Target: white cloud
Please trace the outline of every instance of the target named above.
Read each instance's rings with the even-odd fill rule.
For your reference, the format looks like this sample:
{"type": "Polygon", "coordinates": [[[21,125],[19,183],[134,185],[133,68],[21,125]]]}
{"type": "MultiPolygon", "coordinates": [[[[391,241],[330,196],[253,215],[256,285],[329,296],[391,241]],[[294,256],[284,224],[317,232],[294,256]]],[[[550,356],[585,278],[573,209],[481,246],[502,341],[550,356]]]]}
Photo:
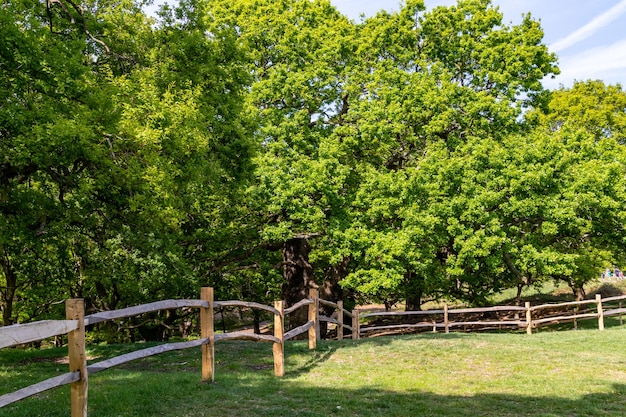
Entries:
{"type": "Polygon", "coordinates": [[[549,47],[551,50],[557,52],[564,50],[591,36],[596,32],[617,18],[626,11],[626,0],[622,0],[610,9],[593,19],[588,23],[565,37],[557,41],[549,47]]]}
{"type": "Polygon", "coordinates": [[[561,70],[561,74],[554,80],[544,80],[544,86],[548,88],[555,88],[562,84],[567,87],[571,86],[576,79],[582,81],[590,79],[594,80],[599,79],[611,84],[623,81],[623,76],[626,71],[626,39],[625,39],[608,46],[594,48],[572,55],[560,57],[559,66],[561,70]]]}

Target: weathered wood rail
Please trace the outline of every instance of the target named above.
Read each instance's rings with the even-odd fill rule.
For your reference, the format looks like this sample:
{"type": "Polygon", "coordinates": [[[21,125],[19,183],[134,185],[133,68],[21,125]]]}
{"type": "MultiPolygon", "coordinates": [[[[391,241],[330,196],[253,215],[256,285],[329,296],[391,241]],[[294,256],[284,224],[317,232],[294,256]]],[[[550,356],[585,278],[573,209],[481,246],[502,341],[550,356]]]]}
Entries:
{"type": "Polygon", "coordinates": [[[374,312],[355,310],[352,315],[357,318],[353,321],[353,326],[359,327],[357,334],[362,335],[393,331],[416,331],[420,329],[431,329],[436,333],[440,328],[446,333],[450,332],[453,327],[461,328],[465,331],[472,330],[507,329],[526,329],[527,334],[532,334],[533,330],[545,326],[561,323],[574,322],[575,328],[579,320],[592,319],[597,319],[599,329],[604,329],[604,318],[618,315],[621,326],[623,322],[622,317],[626,312],[622,305],[626,296],[609,297],[604,299],[598,294],[595,299],[563,303],[545,304],[532,306],[527,302],[524,307],[518,306],[498,306],[482,308],[470,308],[450,309],[445,304],[443,309],[416,311],[396,311],[374,312]],[[372,318],[384,319],[390,317],[401,321],[413,318],[412,322],[407,322],[378,324],[374,319],[374,324],[360,323],[363,321],[372,322],[372,318]],[[485,318],[490,315],[497,317],[494,319],[485,318]],[[474,320],[468,318],[479,317],[474,320]],[[454,320],[455,316],[461,319],[454,320]]]}
{"type": "Polygon", "coordinates": [[[392,331],[414,331],[424,328],[431,329],[435,332],[442,328],[447,334],[453,328],[461,327],[465,330],[476,328],[502,328],[525,329],[530,334],[541,326],[574,321],[575,327],[578,320],[597,319],[599,329],[604,330],[604,317],[619,316],[620,326],[626,309],[621,306],[626,296],[610,297],[603,299],[598,294],[595,299],[567,303],[517,306],[500,306],[484,308],[449,309],[445,304],[443,309],[416,311],[403,311],[373,312],[356,309],[351,312],[345,310],[341,301],[336,303],[319,299],[317,290],[311,289],[309,297],[288,308],[284,308],[284,301],[276,301],[273,307],[257,303],[240,301],[214,301],[213,288],[202,288],[200,300],[167,300],[111,311],[99,312],[85,317],[83,299],[66,300],[66,320],[48,320],[32,323],[0,327],[0,349],[37,341],[61,335],[68,335],[69,372],[7,394],[0,396],[0,408],[50,389],[70,384],[71,417],[87,417],[87,402],[88,376],[125,363],[170,351],[186,349],[201,346],[202,354],[201,369],[202,381],[213,382],[215,374],[215,342],[230,340],[247,340],[272,343],[275,376],[284,376],[284,342],[302,334],[307,334],[310,349],[315,349],[320,336],[320,322],[327,322],[336,326],[338,341],[345,337],[344,330],[348,330],[351,338],[356,341],[360,336],[392,331]],[[179,308],[198,308],[200,312],[200,339],[176,343],[168,343],[132,352],[87,366],[85,346],[85,327],[108,320],[115,320],[158,311],[179,308]],[[271,313],[274,317],[273,334],[258,334],[246,332],[214,333],[215,308],[240,307],[258,309],[271,313]],[[304,306],[308,311],[308,322],[285,333],[284,328],[285,317],[304,306]],[[372,318],[391,318],[421,320],[409,323],[369,324],[372,318]],[[336,311],[330,317],[319,314],[321,304],[336,311]],[[346,317],[351,320],[351,326],[344,322],[346,317]],[[479,317],[473,321],[468,318],[479,317]]]}
{"type": "Polygon", "coordinates": [[[317,304],[314,309],[319,312],[319,305],[322,304],[335,309],[336,318],[322,315],[319,315],[316,330],[317,339],[320,339],[319,321],[322,321],[334,324],[337,329],[337,340],[342,340],[344,337],[344,329],[350,330],[352,339],[358,339],[358,335],[356,332],[359,326],[348,325],[343,322],[346,316],[352,320],[354,314],[344,309],[343,301],[337,301],[336,303],[329,301],[316,298],[317,304]]]}
{"type": "Polygon", "coordinates": [[[81,299],[66,300],[66,320],[48,320],[32,323],[0,327],[0,348],[4,348],[42,340],[61,335],[68,335],[68,353],[70,368],[69,372],[46,380],[11,393],[0,396],[0,408],[29,397],[51,389],[70,384],[71,417],[85,417],[87,413],[88,376],[125,363],[170,351],[202,346],[202,358],[201,365],[202,381],[213,382],[215,373],[214,342],[230,340],[247,340],[273,343],[274,373],[278,376],[284,376],[284,342],[303,333],[308,333],[310,349],[315,349],[318,335],[314,329],[319,329],[317,308],[318,290],[311,290],[310,297],[285,310],[283,301],[276,301],[273,307],[257,303],[233,300],[229,301],[215,301],[213,288],[202,288],[200,300],[165,300],[113,311],[106,311],[84,316],[84,305],[81,299]],[[198,308],[200,312],[200,339],[176,343],[168,343],[132,352],[92,364],[87,365],[85,346],[85,327],[108,320],[116,320],[148,313],[179,308],[198,308]],[[214,316],[215,308],[236,307],[259,309],[274,314],[274,335],[252,333],[240,331],[230,333],[216,334],[214,328],[214,316]],[[308,323],[284,333],[284,317],[302,307],[308,307],[308,323]]]}

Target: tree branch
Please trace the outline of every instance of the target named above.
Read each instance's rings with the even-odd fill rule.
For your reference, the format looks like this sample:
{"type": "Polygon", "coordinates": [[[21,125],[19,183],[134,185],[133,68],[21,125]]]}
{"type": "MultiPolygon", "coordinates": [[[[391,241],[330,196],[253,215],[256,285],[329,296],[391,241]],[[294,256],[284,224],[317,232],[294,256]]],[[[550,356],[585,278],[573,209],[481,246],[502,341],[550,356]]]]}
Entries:
{"type": "Polygon", "coordinates": [[[68,3],[73,8],[80,18],[80,24],[84,33],[86,34],[89,39],[103,47],[107,53],[111,53],[109,47],[102,41],[91,34],[87,27],[87,21],[83,7],[72,0],[46,0],[46,10],[47,12],[50,30],[52,33],[56,33],[53,29],[53,22],[52,9],[55,5],[59,5],[69,20],[72,25],[76,24],[74,17],[65,3],[68,3]]]}

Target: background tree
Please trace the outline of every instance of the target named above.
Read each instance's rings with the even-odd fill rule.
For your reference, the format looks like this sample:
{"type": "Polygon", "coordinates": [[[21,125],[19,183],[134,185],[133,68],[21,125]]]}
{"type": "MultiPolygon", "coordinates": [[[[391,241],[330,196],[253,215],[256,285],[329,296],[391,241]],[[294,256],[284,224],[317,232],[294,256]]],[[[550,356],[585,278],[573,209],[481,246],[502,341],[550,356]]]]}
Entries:
{"type": "Polygon", "coordinates": [[[0,168],[2,228],[2,310],[5,325],[18,317],[12,307],[15,300],[53,301],[69,297],[86,297],[89,308],[108,309],[153,299],[196,295],[199,273],[193,270],[195,252],[214,234],[201,232],[230,220],[225,214],[238,183],[246,178],[251,150],[241,94],[244,78],[234,43],[217,32],[208,38],[202,20],[202,3],[191,1],[163,14],[160,24],[145,15],[139,4],[131,1],[90,3],[56,2],[17,2],[0,7],[3,37],[1,51],[7,62],[0,75],[7,86],[0,123],[4,161],[0,168]]]}
{"type": "Polygon", "coordinates": [[[552,157],[563,167],[571,163],[576,164],[570,171],[560,170],[571,177],[558,183],[565,188],[557,198],[568,206],[560,209],[561,216],[570,216],[554,225],[555,241],[561,242],[557,252],[571,256],[574,264],[569,273],[555,276],[569,285],[578,298],[584,297],[584,286],[599,275],[600,269],[623,262],[624,222],[624,171],[623,156],[626,95],[618,84],[606,86],[600,81],[577,82],[570,90],[562,88],[552,93],[552,98],[545,110],[537,110],[528,114],[529,122],[539,124],[537,130],[543,135],[548,135],[559,145],[552,145],[547,149],[559,149],[552,157]]]}
{"type": "MultiPolygon", "coordinates": [[[[517,25],[504,25],[501,13],[487,0],[460,0],[456,5],[427,11],[420,0],[408,0],[397,13],[383,12],[359,23],[349,21],[326,0],[262,1],[185,0],[174,6],[165,5],[155,18],[146,16],[140,1],[16,1],[0,5],[0,84],[0,152],[0,302],[4,324],[55,314],[56,302],[67,297],[85,297],[90,309],[111,309],[161,298],[196,297],[199,285],[214,285],[220,297],[264,301],[281,296],[291,305],[305,296],[307,288],[320,287],[327,299],[353,298],[359,302],[406,303],[407,309],[418,309],[425,300],[445,297],[485,305],[495,291],[523,287],[551,279],[565,281],[579,298],[600,267],[623,262],[625,209],[624,159],[625,95],[620,87],[589,81],[549,93],[540,86],[543,77],[557,73],[556,56],[547,50],[540,25],[528,15],[517,25]]],[[[158,318],[169,325],[180,318],[172,315],[158,318]]]]}
{"type": "Polygon", "coordinates": [[[483,252],[496,243],[481,238],[481,203],[475,200],[473,191],[475,176],[486,177],[490,171],[469,171],[473,157],[522,129],[518,119],[524,106],[543,103],[544,96],[540,81],[545,75],[558,71],[554,65],[555,58],[542,42],[543,33],[538,23],[526,16],[521,24],[513,26],[503,24],[501,14],[487,1],[459,1],[456,6],[436,8],[422,15],[423,3],[410,1],[397,14],[382,13],[366,21],[362,30],[362,63],[351,109],[353,154],[363,163],[363,188],[357,195],[353,228],[347,231],[357,262],[356,268],[343,283],[376,301],[392,292],[394,300],[405,299],[408,309],[419,309],[423,296],[440,296],[444,294],[477,303],[484,302],[487,294],[506,285],[498,279],[498,268],[468,255],[467,249],[483,252]],[[471,224],[460,228],[466,219],[471,224]]]}
{"type": "Polygon", "coordinates": [[[95,98],[90,88],[95,82],[86,60],[97,41],[79,10],[59,2],[55,4],[24,1],[4,3],[0,9],[2,67],[0,71],[2,110],[0,114],[0,146],[3,160],[0,166],[0,214],[2,265],[0,276],[2,299],[3,324],[9,324],[17,318],[12,304],[23,292],[31,290],[57,297],[71,287],[77,276],[70,238],[62,235],[85,213],[80,205],[82,192],[90,187],[88,173],[101,159],[104,149],[98,147],[98,127],[90,123],[95,117],[93,106],[95,98]]]}
{"type": "Polygon", "coordinates": [[[255,160],[257,181],[248,192],[257,214],[258,246],[269,251],[282,250],[282,260],[277,266],[281,269],[284,281],[282,295],[289,305],[301,300],[309,287],[319,285],[324,275],[316,277],[310,254],[318,247],[326,248],[328,232],[342,209],[342,191],[349,168],[342,165],[336,154],[337,148],[333,136],[334,127],[347,109],[344,92],[345,67],[351,58],[353,25],[326,1],[271,1],[251,2],[243,1],[213,2],[211,16],[215,27],[230,27],[247,54],[252,82],[246,98],[247,107],[258,123],[254,138],[262,149],[255,160]]]}

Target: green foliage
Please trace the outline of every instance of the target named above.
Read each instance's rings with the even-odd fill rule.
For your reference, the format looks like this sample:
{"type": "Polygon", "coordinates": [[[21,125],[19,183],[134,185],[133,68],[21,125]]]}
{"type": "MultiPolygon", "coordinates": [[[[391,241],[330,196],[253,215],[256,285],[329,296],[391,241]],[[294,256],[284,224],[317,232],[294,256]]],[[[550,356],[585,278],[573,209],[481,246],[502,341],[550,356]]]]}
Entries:
{"type": "Polygon", "coordinates": [[[422,297],[452,296],[476,303],[484,303],[488,294],[511,285],[501,256],[506,235],[492,211],[507,195],[503,174],[510,149],[502,143],[520,130],[519,120],[522,107],[539,103],[543,93],[540,82],[545,75],[558,71],[554,65],[555,58],[542,43],[542,32],[537,22],[527,17],[520,25],[509,27],[503,24],[501,14],[486,1],[463,1],[452,7],[439,7],[419,16],[420,4],[409,4],[397,14],[381,14],[365,22],[362,34],[372,38],[363,40],[361,70],[351,91],[358,92],[351,104],[349,139],[345,141],[347,153],[356,158],[355,169],[362,173],[351,209],[355,218],[345,235],[353,244],[353,255],[357,261],[356,270],[342,283],[375,300],[381,300],[381,294],[388,298],[406,299],[411,308],[419,308],[422,297]],[[393,27],[402,40],[389,36],[393,27]]]}
{"type": "Polygon", "coordinates": [[[252,84],[246,97],[247,107],[259,124],[254,137],[262,148],[255,161],[257,180],[249,195],[262,212],[263,220],[261,239],[266,242],[279,242],[291,238],[294,234],[325,231],[328,227],[327,216],[337,203],[338,189],[349,171],[337,159],[335,146],[329,139],[332,117],[341,102],[342,90],[342,72],[350,50],[349,37],[354,28],[326,1],[265,2],[230,1],[213,3],[211,16],[216,27],[228,27],[237,33],[239,42],[247,53],[252,84]]]}
{"type": "Polygon", "coordinates": [[[32,313],[37,302],[46,313],[54,302],[67,297],[86,297],[89,308],[109,309],[161,298],[197,296],[200,265],[193,255],[205,241],[218,233],[206,232],[232,221],[226,213],[238,186],[249,176],[252,149],[247,118],[243,116],[242,92],[247,76],[237,58],[237,48],[231,40],[220,36],[208,37],[202,19],[189,12],[201,3],[185,2],[171,16],[157,24],[143,13],[139,4],[129,1],[87,3],[82,10],[63,3],[15,2],[0,8],[3,37],[0,49],[7,59],[0,70],[0,82],[10,85],[2,99],[7,105],[0,116],[0,146],[4,159],[0,166],[0,212],[2,267],[0,282],[4,325],[16,319],[29,320],[44,313],[32,313]],[[12,311],[16,300],[18,312],[12,311]]]}
{"type": "Polygon", "coordinates": [[[199,286],[213,285],[219,298],[242,298],[266,302],[279,297],[291,261],[281,251],[291,239],[307,240],[296,266],[308,270],[301,284],[340,285],[358,302],[406,302],[407,308],[417,308],[428,299],[451,298],[482,305],[497,291],[560,279],[581,297],[585,286],[603,267],[624,262],[625,225],[624,140],[626,96],[620,86],[606,86],[600,81],[577,82],[572,88],[548,92],[541,87],[543,77],[558,73],[555,56],[546,48],[540,23],[526,15],[520,24],[507,25],[489,0],[468,0],[426,11],[422,0],[407,1],[396,14],[384,12],[355,24],[342,15],[326,0],[187,0],[161,7],[157,17],[146,16],[140,1],[84,1],[82,9],[65,0],[47,2],[19,0],[0,5],[0,85],[0,155],[0,301],[4,324],[62,314],[55,303],[66,297],[86,297],[90,309],[111,309],[161,298],[196,297],[199,286]]]}
{"type": "Polygon", "coordinates": [[[626,125],[626,115],[624,111],[626,107],[626,94],[620,85],[606,85],[601,81],[589,81],[583,82],[577,82],[569,89],[561,88],[553,92],[549,105],[544,112],[531,112],[528,117],[529,121],[541,123],[553,131],[584,129],[591,134],[598,140],[602,138],[614,138],[623,144],[626,125]]]}

